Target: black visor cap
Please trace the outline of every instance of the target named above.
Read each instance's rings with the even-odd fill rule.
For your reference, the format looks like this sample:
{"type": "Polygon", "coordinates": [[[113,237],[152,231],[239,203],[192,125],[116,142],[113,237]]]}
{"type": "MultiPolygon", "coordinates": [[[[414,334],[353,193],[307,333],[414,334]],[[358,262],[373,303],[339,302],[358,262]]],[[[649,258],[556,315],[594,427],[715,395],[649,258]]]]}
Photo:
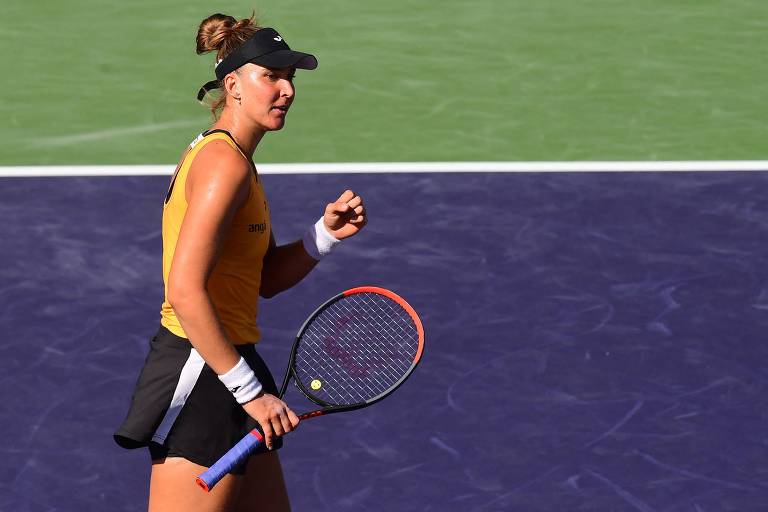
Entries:
{"type": "Polygon", "coordinates": [[[264,27],[258,31],[238,48],[222,60],[216,67],[216,78],[221,81],[227,74],[250,62],[270,67],[280,68],[295,67],[312,70],[317,67],[317,59],[312,55],[292,50],[275,29],[268,27],[264,27]]]}
{"type": "Polygon", "coordinates": [[[275,29],[268,27],[264,27],[259,30],[239,47],[218,63],[215,69],[216,79],[205,84],[198,93],[198,100],[201,102],[207,92],[218,87],[225,76],[249,62],[272,68],[296,68],[314,70],[318,65],[318,61],[313,55],[292,50],[275,29]]]}
{"type": "Polygon", "coordinates": [[[301,69],[314,70],[318,64],[316,59],[313,55],[291,50],[278,50],[278,51],[270,53],[248,61],[265,67],[276,68],[297,68],[301,69]]]}

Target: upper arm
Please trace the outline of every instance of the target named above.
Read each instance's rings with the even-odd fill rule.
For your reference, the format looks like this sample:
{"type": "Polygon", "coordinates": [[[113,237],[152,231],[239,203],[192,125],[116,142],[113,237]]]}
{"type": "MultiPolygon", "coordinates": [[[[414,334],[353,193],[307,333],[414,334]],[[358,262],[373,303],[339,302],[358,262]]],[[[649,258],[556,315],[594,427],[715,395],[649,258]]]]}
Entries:
{"type": "Polygon", "coordinates": [[[270,230],[270,236],[268,248],[264,258],[265,261],[269,259],[269,258],[273,253],[276,247],[276,242],[274,236],[274,234],[272,230],[270,230]]]}
{"type": "Polygon", "coordinates": [[[267,288],[268,288],[270,269],[270,262],[275,253],[276,247],[276,243],[274,234],[270,229],[270,238],[268,247],[263,259],[261,273],[261,283],[259,291],[260,296],[268,299],[271,295],[267,288]]]}
{"type": "Polygon", "coordinates": [[[247,161],[224,141],[211,141],[196,156],[187,176],[186,192],[187,208],[181,227],[171,266],[168,285],[170,291],[189,286],[197,288],[204,287],[215,264],[221,242],[236,212],[245,201],[249,192],[251,168],[247,161]]]}

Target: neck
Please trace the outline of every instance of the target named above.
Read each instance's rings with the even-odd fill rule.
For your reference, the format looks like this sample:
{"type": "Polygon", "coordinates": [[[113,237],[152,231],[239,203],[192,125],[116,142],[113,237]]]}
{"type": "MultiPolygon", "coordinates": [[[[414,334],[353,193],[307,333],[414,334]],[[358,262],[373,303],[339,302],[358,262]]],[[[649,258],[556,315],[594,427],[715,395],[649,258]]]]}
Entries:
{"type": "Polygon", "coordinates": [[[257,146],[266,132],[261,128],[252,123],[250,123],[241,116],[235,116],[231,109],[225,108],[220,117],[213,125],[211,129],[219,129],[228,131],[233,137],[244,153],[251,159],[257,146]]]}

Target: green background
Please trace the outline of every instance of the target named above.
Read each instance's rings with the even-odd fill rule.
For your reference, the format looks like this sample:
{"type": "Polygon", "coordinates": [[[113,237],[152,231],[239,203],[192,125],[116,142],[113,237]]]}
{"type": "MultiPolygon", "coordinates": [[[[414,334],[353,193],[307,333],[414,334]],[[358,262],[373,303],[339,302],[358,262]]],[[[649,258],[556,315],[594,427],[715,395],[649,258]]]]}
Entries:
{"type": "Polygon", "coordinates": [[[636,0],[556,0],[405,1],[275,0],[252,2],[147,1],[111,2],[91,0],[49,1],[5,0],[0,37],[2,136],[0,140],[0,164],[174,164],[185,145],[209,124],[211,114],[193,98],[200,85],[212,77],[213,57],[194,54],[194,38],[199,21],[216,10],[241,17],[256,9],[263,24],[277,27],[293,48],[313,52],[321,62],[318,70],[297,75],[297,99],[284,130],[267,136],[255,156],[257,162],[548,160],[675,160],[766,159],[768,4],[763,0],[636,0]]]}

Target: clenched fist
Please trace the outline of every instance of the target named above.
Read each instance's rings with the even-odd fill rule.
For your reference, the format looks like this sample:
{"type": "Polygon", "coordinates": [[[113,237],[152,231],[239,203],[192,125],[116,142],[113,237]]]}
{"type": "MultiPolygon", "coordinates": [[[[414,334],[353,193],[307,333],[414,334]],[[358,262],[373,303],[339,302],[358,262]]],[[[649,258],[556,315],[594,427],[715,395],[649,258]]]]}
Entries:
{"type": "Polygon", "coordinates": [[[367,220],[362,198],[351,190],[346,190],[336,201],[327,205],[325,211],[323,218],[324,224],[329,233],[339,240],[345,239],[358,233],[362,227],[366,225],[367,220]]]}

